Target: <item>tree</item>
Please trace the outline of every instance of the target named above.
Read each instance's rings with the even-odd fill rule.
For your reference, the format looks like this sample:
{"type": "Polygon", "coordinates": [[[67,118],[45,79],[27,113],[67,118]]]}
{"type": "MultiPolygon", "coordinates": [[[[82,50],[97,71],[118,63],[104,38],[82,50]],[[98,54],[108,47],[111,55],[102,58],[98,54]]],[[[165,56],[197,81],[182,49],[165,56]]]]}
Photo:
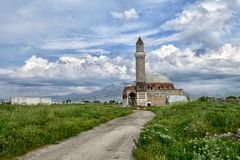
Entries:
{"type": "Polygon", "coordinates": [[[109,103],[111,104],[115,104],[118,103],[114,100],[110,100],[109,103]]]}

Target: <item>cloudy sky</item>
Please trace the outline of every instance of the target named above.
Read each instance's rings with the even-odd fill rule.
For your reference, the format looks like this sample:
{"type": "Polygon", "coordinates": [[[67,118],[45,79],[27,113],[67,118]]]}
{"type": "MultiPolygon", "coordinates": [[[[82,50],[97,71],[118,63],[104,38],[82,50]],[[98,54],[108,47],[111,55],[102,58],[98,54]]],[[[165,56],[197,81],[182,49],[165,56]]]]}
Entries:
{"type": "Polygon", "coordinates": [[[135,78],[135,62],[134,57],[135,45],[138,35],[142,37],[145,43],[147,72],[156,72],[168,76],[174,83],[177,88],[182,88],[188,93],[195,95],[208,95],[217,96],[240,95],[240,0],[122,0],[36,0],[32,1],[26,0],[0,0],[0,97],[5,98],[13,96],[33,96],[62,95],[70,93],[88,93],[111,83],[132,82],[135,78]]]}

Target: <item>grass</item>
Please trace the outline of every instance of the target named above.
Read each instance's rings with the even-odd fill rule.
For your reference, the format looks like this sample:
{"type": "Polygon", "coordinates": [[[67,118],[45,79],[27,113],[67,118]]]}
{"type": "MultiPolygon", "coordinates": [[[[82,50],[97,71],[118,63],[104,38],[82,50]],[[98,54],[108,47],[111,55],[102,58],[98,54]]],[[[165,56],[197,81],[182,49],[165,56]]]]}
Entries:
{"type": "Polygon", "coordinates": [[[235,134],[240,125],[240,104],[226,103],[219,103],[194,101],[184,104],[177,104],[170,106],[158,108],[154,108],[150,109],[156,114],[156,117],[142,129],[136,147],[133,151],[134,160],[162,160],[166,159],[173,160],[184,160],[193,159],[197,160],[232,159],[240,159],[240,138],[232,137],[222,138],[221,134],[230,132],[235,134]]]}
{"type": "Polygon", "coordinates": [[[44,145],[57,143],[61,140],[75,135],[83,131],[88,130],[100,124],[108,121],[117,117],[124,116],[133,112],[129,109],[125,109],[120,107],[112,106],[106,106],[99,104],[86,104],[84,105],[63,105],[41,106],[22,106],[0,105],[0,159],[12,159],[17,156],[24,154],[28,151],[44,145]]]}

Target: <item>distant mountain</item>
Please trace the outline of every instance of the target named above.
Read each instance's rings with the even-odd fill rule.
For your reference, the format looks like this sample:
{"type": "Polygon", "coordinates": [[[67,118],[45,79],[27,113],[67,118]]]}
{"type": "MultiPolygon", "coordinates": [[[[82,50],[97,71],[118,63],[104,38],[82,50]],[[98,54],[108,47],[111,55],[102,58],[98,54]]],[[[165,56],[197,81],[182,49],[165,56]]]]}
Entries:
{"type": "Polygon", "coordinates": [[[47,96],[52,98],[52,101],[56,102],[54,101],[58,102],[61,101],[65,101],[69,99],[74,100],[76,100],[83,96],[85,96],[85,94],[81,94],[73,93],[72,94],[64,95],[59,95],[47,96]]]}
{"type": "Polygon", "coordinates": [[[118,101],[120,102],[122,99],[122,94],[123,88],[129,84],[130,83],[117,83],[115,84],[111,84],[102,88],[103,89],[97,90],[96,91],[86,94],[80,94],[74,93],[66,95],[60,96],[57,95],[53,96],[48,96],[51,97],[53,102],[56,102],[65,101],[69,99],[72,101],[101,101],[101,102],[113,100],[118,101]]]}

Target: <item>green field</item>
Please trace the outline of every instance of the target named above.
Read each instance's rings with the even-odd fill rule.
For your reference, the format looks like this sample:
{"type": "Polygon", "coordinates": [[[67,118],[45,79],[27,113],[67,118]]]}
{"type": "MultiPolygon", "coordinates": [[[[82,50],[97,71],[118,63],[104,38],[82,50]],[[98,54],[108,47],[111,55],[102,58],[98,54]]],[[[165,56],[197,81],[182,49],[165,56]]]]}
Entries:
{"type": "Polygon", "coordinates": [[[59,141],[64,139],[75,135],[83,131],[88,130],[100,124],[108,121],[117,117],[123,116],[132,113],[132,110],[122,108],[118,106],[109,106],[98,104],[86,104],[84,105],[63,105],[41,106],[22,106],[0,105],[0,159],[11,159],[15,157],[23,154],[28,151],[47,144],[53,144],[59,141]]]}
{"type": "Polygon", "coordinates": [[[137,160],[153,160],[157,159],[162,160],[166,159],[173,160],[184,160],[193,159],[197,160],[232,159],[230,160],[240,159],[240,138],[238,138],[234,135],[229,137],[222,134],[230,132],[235,134],[238,128],[240,128],[240,104],[228,103],[224,102],[220,103],[214,102],[204,102],[196,101],[184,104],[175,104],[175,105],[158,108],[154,108],[150,109],[156,114],[156,117],[142,129],[137,146],[133,151],[134,158],[137,160]]]}

